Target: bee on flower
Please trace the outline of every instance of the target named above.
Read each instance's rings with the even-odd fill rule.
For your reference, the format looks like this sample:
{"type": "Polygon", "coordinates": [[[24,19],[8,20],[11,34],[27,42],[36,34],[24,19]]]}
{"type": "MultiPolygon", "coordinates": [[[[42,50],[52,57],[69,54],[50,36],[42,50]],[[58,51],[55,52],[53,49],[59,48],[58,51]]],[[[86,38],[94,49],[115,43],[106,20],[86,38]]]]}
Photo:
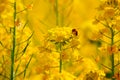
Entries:
{"type": "Polygon", "coordinates": [[[72,37],[72,34],[74,38],[74,36],[78,36],[78,31],[75,29],[73,29],[69,27],[63,27],[61,28],[55,28],[48,31],[48,33],[50,36],[49,35],[49,40],[55,42],[60,42],[64,43],[69,42],[72,37]]]}

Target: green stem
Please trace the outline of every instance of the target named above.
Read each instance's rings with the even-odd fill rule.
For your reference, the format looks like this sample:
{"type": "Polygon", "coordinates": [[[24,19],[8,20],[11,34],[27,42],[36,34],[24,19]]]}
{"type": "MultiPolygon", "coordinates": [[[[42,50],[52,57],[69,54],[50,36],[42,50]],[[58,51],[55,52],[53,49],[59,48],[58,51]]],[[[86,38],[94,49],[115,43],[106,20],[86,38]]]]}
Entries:
{"type": "Polygon", "coordinates": [[[61,46],[61,42],[60,44],[60,56],[59,67],[59,73],[62,73],[62,56],[61,49],[62,51],[61,46]]]}
{"type": "Polygon", "coordinates": [[[13,40],[12,44],[11,57],[11,69],[10,80],[14,80],[14,58],[16,46],[15,47],[16,41],[16,27],[15,23],[16,17],[16,0],[14,3],[14,21],[13,34],[13,40]]]}
{"type": "Polygon", "coordinates": [[[59,26],[59,16],[58,5],[58,0],[56,0],[56,26],[59,26]]]}
{"type": "MultiPolygon", "coordinates": [[[[114,76],[114,67],[115,69],[114,64],[114,52],[111,56],[111,60],[112,66],[112,76],[114,76]]],[[[115,80],[113,77],[112,80],[115,80]]]]}
{"type": "MultiPolygon", "coordinates": [[[[111,62],[112,70],[111,68],[112,78],[114,75],[114,67],[115,69],[114,62],[114,53],[112,53],[111,58],[111,62]]],[[[111,29],[111,48],[114,44],[114,32],[112,28],[111,29]]],[[[115,80],[113,77],[111,80],[115,80]]]]}
{"type": "Polygon", "coordinates": [[[61,60],[62,56],[61,58],[61,52],[60,55],[60,68],[59,72],[62,73],[62,58],[61,60]]]}

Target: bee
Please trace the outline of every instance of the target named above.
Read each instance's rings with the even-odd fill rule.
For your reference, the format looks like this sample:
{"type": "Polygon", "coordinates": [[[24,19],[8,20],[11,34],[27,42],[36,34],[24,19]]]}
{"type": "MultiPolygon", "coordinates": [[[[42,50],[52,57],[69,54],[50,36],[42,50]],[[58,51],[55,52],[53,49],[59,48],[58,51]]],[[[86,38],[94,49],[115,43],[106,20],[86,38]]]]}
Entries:
{"type": "Polygon", "coordinates": [[[76,29],[72,29],[72,33],[73,35],[78,36],[78,31],[76,29]]]}

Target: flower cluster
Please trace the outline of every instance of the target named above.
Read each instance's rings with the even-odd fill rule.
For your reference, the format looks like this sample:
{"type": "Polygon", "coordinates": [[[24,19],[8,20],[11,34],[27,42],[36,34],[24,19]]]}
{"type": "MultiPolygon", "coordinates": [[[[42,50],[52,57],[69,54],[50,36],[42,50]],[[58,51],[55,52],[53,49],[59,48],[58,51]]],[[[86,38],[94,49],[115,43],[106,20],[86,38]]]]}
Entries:
{"type": "Polygon", "coordinates": [[[64,48],[65,50],[65,48],[69,48],[78,47],[79,49],[80,45],[80,41],[78,37],[79,35],[77,29],[75,29],[68,27],[57,27],[55,28],[54,28],[48,31],[47,36],[45,39],[47,41],[51,42],[55,44],[57,44],[61,43],[64,48]]]}
{"type": "Polygon", "coordinates": [[[99,11],[99,15],[96,17],[94,22],[92,23],[96,24],[99,23],[104,25],[105,26],[109,26],[117,30],[119,30],[119,27],[118,29],[120,18],[119,19],[120,15],[120,2],[117,0],[108,0],[101,2],[101,5],[97,8],[99,11]]]}
{"type": "MultiPolygon", "coordinates": [[[[107,68],[109,71],[107,72],[110,72],[111,76],[107,77],[108,78],[112,78],[110,79],[114,80],[113,76],[114,77],[116,72],[118,72],[120,71],[115,69],[117,68],[118,69],[115,65],[119,65],[119,60],[115,61],[117,60],[114,59],[119,58],[119,47],[120,43],[119,44],[120,39],[119,38],[120,26],[119,21],[120,23],[120,2],[117,0],[108,0],[101,2],[101,4],[97,9],[99,10],[99,14],[96,18],[95,16],[95,21],[93,23],[98,25],[99,27],[99,29],[93,37],[94,40],[98,40],[101,41],[102,44],[99,49],[101,51],[99,52],[104,54],[101,54],[101,55],[105,54],[103,55],[105,56],[100,56],[105,59],[105,57],[109,57],[109,59],[106,58],[108,62],[109,62],[107,66],[105,66],[107,65],[103,65],[104,63],[102,61],[102,63],[103,66],[107,68]],[[108,66],[112,66],[110,67],[106,67],[108,66]],[[117,52],[118,54],[116,54],[117,52]]],[[[99,63],[101,64],[101,62],[99,63]]]]}
{"type": "Polygon", "coordinates": [[[83,80],[90,80],[88,79],[97,80],[104,80],[104,76],[105,76],[104,72],[100,70],[95,70],[97,71],[91,71],[86,74],[83,80]]]}
{"type": "MultiPolygon", "coordinates": [[[[53,80],[54,80],[55,76],[57,76],[57,79],[64,79],[65,77],[64,73],[66,73],[68,74],[69,70],[68,73],[66,70],[67,66],[68,68],[67,64],[71,63],[75,65],[76,64],[78,64],[82,62],[82,56],[81,58],[79,52],[76,51],[80,49],[80,40],[78,36],[79,36],[78,31],[77,29],[70,27],[55,27],[57,28],[53,28],[49,30],[48,31],[45,35],[45,38],[43,44],[39,49],[40,49],[40,54],[43,55],[41,58],[45,57],[45,60],[49,60],[47,61],[39,60],[40,64],[42,64],[44,65],[40,68],[42,68],[42,72],[39,74],[43,74],[44,71],[44,74],[47,70],[51,76],[48,76],[48,78],[54,77],[53,78],[53,80]],[[46,70],[45,65],[49,66],[49,68],[47,68],[46,70]],[[41,63],[43,62],[47,62],[47,63],[41,63]],[[46,59],[46,57],[47,57],[49,58],[46,59]],[[49,61],[49,64],[48,62],[49,61]]],[[[74,76],[75,78],[75,76],[69,73],[69,75],[74,76]]],[[[49,74],[47,73],[43,75],[49,74]]],[[[67,78],[68,75],[66,75],[67,78]]]]}
{"type": "Polygon", "coordinates": [[[26,70],[28,67],[33,57],[33,53],[35,53],[35,50],[31,48],[34,46],[32,42],[31,43],[31,38],[33,35],[32,31],[30,29],[27,24],[28,22],[23,19],[19,19],[19,16],[22,15],[23,17],[23,14],[19,14],[18,13],[17,11],[21,10],[23,7],[23,5],[20,1],[19,5],[16,5],[17,2],[15,2],[11,0],[1,0],[0,3],[1,4],[0,8],[4,10],[0,10],[0,15],[1,13],[0,20],[0,51],[1,51],[0,58],[0,75],[1,73],[0,79],[8,79],[12,80],[17,79],[17,80],[22,79],[26,76],[26,70]],[[24,74],[24,76],[21,76],[21,74],[24,74]],[[2,8],[3,7],[5,8],[2,8]]]}

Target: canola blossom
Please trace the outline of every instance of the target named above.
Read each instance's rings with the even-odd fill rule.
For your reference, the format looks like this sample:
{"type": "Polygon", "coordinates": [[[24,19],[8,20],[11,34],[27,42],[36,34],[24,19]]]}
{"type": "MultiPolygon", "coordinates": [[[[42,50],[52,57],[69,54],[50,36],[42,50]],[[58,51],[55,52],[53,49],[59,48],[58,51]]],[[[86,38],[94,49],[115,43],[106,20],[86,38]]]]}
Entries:
{"type": "Polygon", "coordinates": [[[120,0],[84,0],[86,1],[78,0],[0,0],[0,80],[120,80],[120,0]]]}

